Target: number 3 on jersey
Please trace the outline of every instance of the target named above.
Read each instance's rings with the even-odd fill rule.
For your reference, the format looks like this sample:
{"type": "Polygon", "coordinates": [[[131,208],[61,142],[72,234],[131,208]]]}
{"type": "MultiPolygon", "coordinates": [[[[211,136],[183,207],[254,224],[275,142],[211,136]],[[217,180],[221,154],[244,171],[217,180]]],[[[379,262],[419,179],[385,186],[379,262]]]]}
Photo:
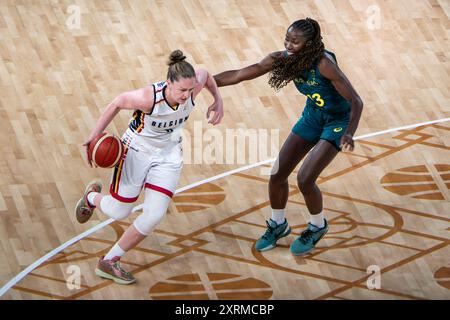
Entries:
{"type": "Polygon", "coordinates": [[[307,97],[314,101],[318,107],[323,107],[324,105],[324,100],[322,100],[320,94],[316,93],[315,93],[311,95],[307,94],[307,97]]]}

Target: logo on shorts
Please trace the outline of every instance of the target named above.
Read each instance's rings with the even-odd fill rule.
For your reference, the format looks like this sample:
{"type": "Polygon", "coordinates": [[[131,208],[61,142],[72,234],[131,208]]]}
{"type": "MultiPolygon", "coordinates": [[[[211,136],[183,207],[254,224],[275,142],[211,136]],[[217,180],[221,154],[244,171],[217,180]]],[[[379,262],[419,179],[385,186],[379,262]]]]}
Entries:
{"type": "Polygon", "coordinates": [[[337,133],[342,131],[343,128],[341,127],[336,127],[338,128],[334,128],[333,131],[337,133]]]}

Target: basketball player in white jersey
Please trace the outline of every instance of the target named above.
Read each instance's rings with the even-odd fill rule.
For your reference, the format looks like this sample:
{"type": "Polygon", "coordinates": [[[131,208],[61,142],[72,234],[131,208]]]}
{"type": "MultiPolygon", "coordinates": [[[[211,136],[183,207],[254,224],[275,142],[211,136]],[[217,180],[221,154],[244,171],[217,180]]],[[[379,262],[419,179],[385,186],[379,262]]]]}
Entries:
{"type": "MultiPolygon", "coordinates": [[[[104,213],[116,220],[122,220],[129,216],[142,189],[146,190],[143,207],[143,212],[124,233],[119,240],[99,262],[95,271],[97,275],[113,280],[121,284],[129,284],[135,282],[135,278],[120,266],[119,261],[124,254],[133,248],[149,234],[164,216],[177,185],[182,167],[181,130],[195,105],[194,101],[199,92],[205,87],[215,99],[213,104],[208,108],[207,115],[213,125],[219,124],[223,116],[223,103],[214,79],[205,69],[196,70],[184,59],[186,58],[179,49],[170,54],[167,80],[133,91],[122,93],[104,110],[85,145],[87,149],[91,141],[104,130],[118,112],[123,109],[134,110],[134,114],[122,139],[125,154],[115,168],[111,180],[109,195],[101,194],[102,184],[98,181],[91,182],[86,188],[84,195],[78,202],[76,208],[76,218],[81,223],[86,223],[97,206],[104,213]]],[[[88,163],[92,166],[91,160],[88,154],[88,163]]]]}

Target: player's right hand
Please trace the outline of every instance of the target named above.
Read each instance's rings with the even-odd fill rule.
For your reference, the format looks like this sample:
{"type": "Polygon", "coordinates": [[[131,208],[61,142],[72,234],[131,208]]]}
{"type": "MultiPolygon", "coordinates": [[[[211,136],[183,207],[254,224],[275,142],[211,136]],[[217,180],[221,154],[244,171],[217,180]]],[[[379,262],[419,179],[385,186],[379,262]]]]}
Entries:
{"type": "Polygon", "coordinates": [[[91,156],[89,152],[89,146],[91,142],[91,140],[89,140],[87,141],[82,145],[86,147],[86,159],[88,164],[92,169],[92,160],[91,156]]]}

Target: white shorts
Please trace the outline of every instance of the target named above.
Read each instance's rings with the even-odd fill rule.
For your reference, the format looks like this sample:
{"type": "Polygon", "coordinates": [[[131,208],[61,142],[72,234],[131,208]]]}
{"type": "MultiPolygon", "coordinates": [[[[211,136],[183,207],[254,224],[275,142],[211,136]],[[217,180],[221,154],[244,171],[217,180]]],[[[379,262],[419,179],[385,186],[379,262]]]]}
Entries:
{"type": "Polygon", "coordinates": [[[135,202],[138,198],[142,188],[148,188],[162,193],[172,197],[177,187],[183,164],[182,147],[182,143],[173,143],[163,148],[158,148],[153,146],[148,143],[148,138],[137,135],[128,128],[122,138],[124,149],[124,155],[114,169],[111,180],[110,189],[111,196],[119,201],[127,203],[135,202]]]}

